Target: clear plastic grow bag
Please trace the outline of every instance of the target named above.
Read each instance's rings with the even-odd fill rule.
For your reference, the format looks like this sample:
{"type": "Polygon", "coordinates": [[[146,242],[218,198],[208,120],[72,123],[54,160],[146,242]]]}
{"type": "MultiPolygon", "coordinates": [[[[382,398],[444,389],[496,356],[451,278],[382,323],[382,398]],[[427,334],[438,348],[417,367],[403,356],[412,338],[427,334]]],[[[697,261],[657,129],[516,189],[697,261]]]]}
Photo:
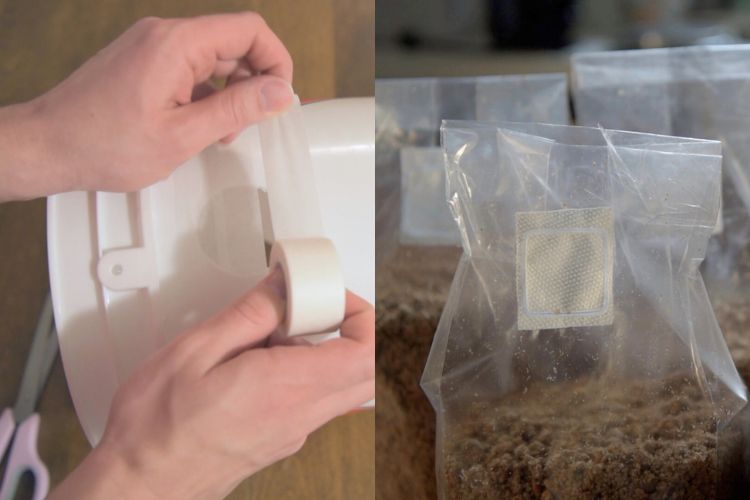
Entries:
{"type": "Polygon", "coordinates": [[[609,52],[575,55],[572,60],[574,95],[576,117],[578,124],[653,133],[721,140],[723,144],[723,197],[719,220],[708,248],[703,273],[712,299],[746,300],[745,296],[750,290],[750,115],[747,108],[750,101],[750,45],[738,45],[609,52]]]}
{"type": "Polygon", "coordinates": [[[717,324],[699,270],[719,208],[721,149],[720,142],[580,127],[511,123],[444,122],[442,133],[448,184],[447,198],[461,233],[464,251],[441,318],[421,383],[437,414],[437,487],[443,498],[711,498],[719,495],[741,474],[741,433],[729,423],[746,404],[746,389],[735,368],[717,324]]]}
{"type": "Polygon", "coordinates": [[[566,124],[569,119],[567,82],[565,74],[539,74],[454,78],[384,79],[376,81],[376,97],[377,233],[378,257],[382,258],[392,252],[400,242],[416,245],[460,245],[459,236],[444,205],[442,161],[439,151],[439,128],[442,119],[460,119],[534,121],[566,124]],[[402,154],[401,149],[406,147],[415,148],[435,148],[421,153],[413,151],[402,154]]]}
{"type": "Polygon", "coordinates": [[[566,76],[562,74],[545,75],[381,80],[376,81],[376,229],[377,349],[378,365],[377,400],[393,403],[376,407],[378,422],[400,422],[396,425],[378,426],[377,446],[389,448],[389,454],[377,454],[377,469],[392,473],[386,497],[435,498],[433,412],[418,383],[461,252],[459,235],[445,199],[445,178],[442,152],[439,147],[439,129],[442,118],[539,120],[549,122],[567,123],[569,114],[566,76]]]}

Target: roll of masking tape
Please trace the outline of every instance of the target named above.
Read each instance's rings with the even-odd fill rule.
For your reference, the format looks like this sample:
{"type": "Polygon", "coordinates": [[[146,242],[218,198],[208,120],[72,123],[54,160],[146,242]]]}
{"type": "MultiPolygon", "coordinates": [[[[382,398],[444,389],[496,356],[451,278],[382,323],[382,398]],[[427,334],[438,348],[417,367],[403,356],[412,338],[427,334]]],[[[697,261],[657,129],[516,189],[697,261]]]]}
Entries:
{"type": "Polygon", "coordinates": [[[344,318],[345,304],[345,286],[339,258],[333,243],[328,239],[322,238],[278,239],[272,247],[269,262],[270,269],[278,266],[282,269],[285,281],[287,302],[285,320],[280,328],[281,333],[292,336],[332,332],[338,329],[344,318]]]}

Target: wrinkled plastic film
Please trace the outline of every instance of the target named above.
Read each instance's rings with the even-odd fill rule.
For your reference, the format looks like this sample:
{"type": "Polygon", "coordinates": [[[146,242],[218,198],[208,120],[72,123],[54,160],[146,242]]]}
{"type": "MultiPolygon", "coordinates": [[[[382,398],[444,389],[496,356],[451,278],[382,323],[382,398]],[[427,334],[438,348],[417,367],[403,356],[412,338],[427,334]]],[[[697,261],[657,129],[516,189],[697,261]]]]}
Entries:
{"type": "MultiPolygon", "coordinates": [[[[673,417],[659,398],[683,397],[673,382],[678,379],[691,398],[686,407],[696,411],[713,437],[746,405],[746,389],[734,365],[714,315],[699,271],[719,208],[722,144],[713,141],[581,127],[512,123],[495,124],[449,121],[443,127],[449,201],[462,236],[464,251],[437,329],[421,384],[436,411],[438,422],[438,480],[442,498],[454,498],[477,493],[476,486],[503,482],[503,465],[488,458],[497,446],[513,445],[512,431],[490,432],[498,426],[547,415],[538,425],[552,429],[570,408],[570,418],[580,420],[608,414],[611,422],[637,417],[640,408],[650,408],[640,426],[651,430],[673,417]],[[542,236],[534,258],[520,247],[530,233],[542,236]],[[618,398],[636,401],[644,393],[643,407],[617,406],[618,398]],[[539,317],[524,317],[523,300],[530,304],[539,317]],[[539,396],[532,414],[524,414],[526,401],[539,396]],[[569,249],[561,256],[549,252],[549,245],[569,249]],[[531,285],[523,281],[531,270],[537,275],[531,285]],[[611,293],[606,286],[606,273],[611,273],[611,293]],[[607,293],[611,294],[611,311],[607,311],[607,293]],[[611,269],[605,263],[610,254],[613,260],[611,269]]],[[[582,441],[563,454],[587,453],[582,441]]],[[[593,428],[582,440],[594,439],[606,430],[593,428]]]]}
{"type": "Polygon", "coordinates": [[[742,300],[742,292],[750,289],[750,274],[742,252],[750,242],[750,127],[750,116],[744,103],[750,102],[750,46],[740,45],[610,52],[575,55],[572,60],[574,101],[577,121],[585,125],[601,125],[610,128],[722,140],[723,146],[723,170],[722,209],[707,253],[704,274],[713,296],[742,300]]]}

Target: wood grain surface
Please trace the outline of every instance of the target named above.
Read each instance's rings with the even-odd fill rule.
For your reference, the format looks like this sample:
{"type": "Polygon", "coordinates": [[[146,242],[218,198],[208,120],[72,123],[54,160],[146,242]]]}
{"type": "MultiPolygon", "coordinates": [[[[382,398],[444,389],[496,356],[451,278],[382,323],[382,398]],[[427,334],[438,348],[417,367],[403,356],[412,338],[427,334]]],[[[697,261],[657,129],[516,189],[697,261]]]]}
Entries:
{"type": "MultiPolygon", "coordinates": [[[[50,88],[141,16],[181,17],[223,11],[252,10],[260,12],[288,47],[295,61],[295,88],[303,99],[322,99],[337,96],[364,96],[373,94],[374,54],[374,0],[349,1],[341,0],[280,1],[276,0],[203,2],[196,0],[68,0],[64,2],[9,0],[0,0],[0,105],[27,100],[50,88]]],[[[257,474],[240,485],[229,499],[365,499],[374,497],[374,414],[370,410],[336,419],[312,435],[300,453],[257,474]]],[[[45,200],[34,200],[29,202],[0,204],[0,406],[11,405],[14,401],[36,321],[48,286],[45,225],[45,200]]],[[[49,467],[53,484],[57,483],[79,463],[89,450],[71,403],[61,363],[58,358],[39,406],[42,419],[39,448],[42,457],[49,467]]]]}

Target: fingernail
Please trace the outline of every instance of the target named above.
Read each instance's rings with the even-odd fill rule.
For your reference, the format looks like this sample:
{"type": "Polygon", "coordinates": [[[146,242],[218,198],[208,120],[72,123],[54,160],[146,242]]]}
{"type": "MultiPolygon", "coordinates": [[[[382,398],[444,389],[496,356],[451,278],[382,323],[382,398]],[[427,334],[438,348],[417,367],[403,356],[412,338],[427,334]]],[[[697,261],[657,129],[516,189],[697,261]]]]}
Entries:
{"type": "Polygon", "coordinates": [[[261,87],[260,94],[260,104],[263,111],[270,113],[282,111],[290,105],[293,99],[293,91],[290,85],[286,82],[282,80],[274,80],[266,83],[261,87]]]}
{"type": "Polygon", "coordinates": [[[263,280],[263,284],[268,287],[272,289],[282,300],[286,300],[286,290],[284,277],[283,272],[280,267],[276,266],[270,274],[263,280]]]}

